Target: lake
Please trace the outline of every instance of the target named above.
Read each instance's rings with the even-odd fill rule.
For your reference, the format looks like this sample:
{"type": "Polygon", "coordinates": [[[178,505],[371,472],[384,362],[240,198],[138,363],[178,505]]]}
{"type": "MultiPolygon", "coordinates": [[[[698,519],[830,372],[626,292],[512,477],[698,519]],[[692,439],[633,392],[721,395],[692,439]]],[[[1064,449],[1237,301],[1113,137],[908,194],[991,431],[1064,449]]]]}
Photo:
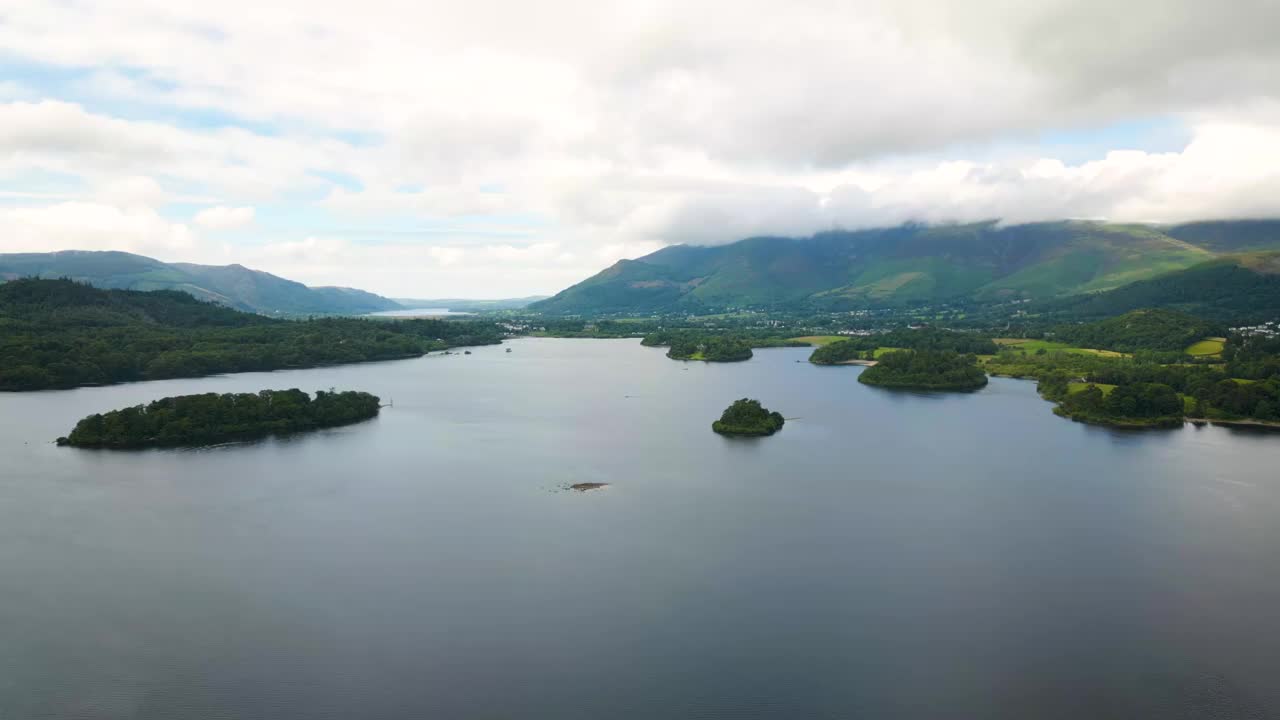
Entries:
{"type": "Polygon", "coordinates": [[[392,310],[380,311],[369,313],[365,316],[372,317],[409,318],[428,317],[459,316],[464,316],[474,314],[469,312],[455,311],[445,308],[407,308],[392,310]]]}
{"type": "Polygon", "coordinates": [[[1213,427],[1131,433],[1081,425],[1055,417],[1030,382],[998,379],[974,394],[934,395],[886,391],[857,384],[858,367],[812,367],[806,349],[763,349],[749,362],[715,365],[674,362],[637,341],[525,339],[460,354],[374,364],[0,396],[0,717],[5,718],[972,718],[1272,718],[1280,715],[1280,436],[1213,427]],[[302,436],[198,450],[114,452],[58,448],[49,443],[85,415],[178,394],[291,388],[368,390],[395,404],[367,423],[302,436]],[[752,396],[790,419],[778,436],[756,439],[720,438],[708,426],[732,400],[752,396]],[[611,484],[586,494],[562,489],[577,481],[611,484]]]}

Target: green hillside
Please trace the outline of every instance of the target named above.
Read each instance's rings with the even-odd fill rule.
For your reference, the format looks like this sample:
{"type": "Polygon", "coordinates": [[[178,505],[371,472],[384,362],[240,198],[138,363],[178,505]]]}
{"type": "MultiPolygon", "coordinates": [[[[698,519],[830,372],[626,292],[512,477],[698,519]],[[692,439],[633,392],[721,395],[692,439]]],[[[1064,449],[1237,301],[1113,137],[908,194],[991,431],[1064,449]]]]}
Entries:
{"type": "Polygon", "coordinates": [[[1280,222],[1273,220],[1239,220],[1189,223],[1165,229],[1167,235],[1218,253],[1235,253],[1255,250],[1274,249],[1280,246],[1280,222]]]}
{"type": "Polygon", "coordinates": [[[183,263],[166,263],[147,257],[121,252],[64,251],[51,253],[0,254],[0,281],[29,277],[72,279],[102,288],[148,291],[159,290],[180,290],[202,300],[217,302],[237,309],[271,315],[358,314],[401,308],[399,304],[386,298],[359,290],[335,287],[312,287],[239,265],[212,266],[183,263]]]}
{"type": "Polygon", "coordinates": [[[1129,284],[1111,291],[1058,299],[1033,308],[1036,313],[1086,319],[1108,317],[1142,308],[1159,307],[1177,310],[1216,321],[1246,323],[1270,321],[1280,317],[1280,252],[1270,251],[1222,257],[1184,269],[1129,284]]]}
{"type": "Polygon", "coordinates": [[[1256,221],[1249,224],[1207,223],[1169,228],[1077,221],[1005,226],[993,222],[942,226],[908,225],[896,228],[826,232],[807,238],[759,237],[715,247],[672,246],[635,260],[625,260],[529,309],[560,314],[627,313],[665,311],[711,311],[732,308],[803,308],[837,310],[967,298],[986,301],[1022,299],[1040,300],[1108,290],[1204,263],[1221,256],[1237,228],[1249,235],[1238,244],[1280,248],[1280,221],[1256,221]]]}

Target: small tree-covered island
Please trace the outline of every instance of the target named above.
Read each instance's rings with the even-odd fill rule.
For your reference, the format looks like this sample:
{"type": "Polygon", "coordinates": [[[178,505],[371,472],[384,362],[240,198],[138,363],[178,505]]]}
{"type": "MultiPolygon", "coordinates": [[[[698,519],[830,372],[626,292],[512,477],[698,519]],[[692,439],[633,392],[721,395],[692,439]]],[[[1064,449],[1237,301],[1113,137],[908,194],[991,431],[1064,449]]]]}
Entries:
{"type": "Polygon", "coordinates": [[[883,353],[879,358],[876,365],[869,367],[859,375],[858,380],[864,384],[892,388],[927,390],[943,390],[966,391],[982,388],[988,383],[987,374],[977,365],[976,356],[952,351],[906,350],[883,353]]]}
{"type": "Polygon", "coordinates": [[[79,421],[70,434],[57,440],[57,445],[88,448],[129,449],[158,447],[201,446],[346,425],[373,418],[379,414],[380,399],[372,394],[356,391],[334,392],[318,391],[313,398],[300,389],[264,390],[258,393],[200,394],[162,398],[151,403],[89,416],[79,421]]]}
{"type": "Polygon", "coordinates": [[[712,426],[715,432],[724,435],[761,436],[772,435],[782,428],[785,421],[781,413],[768,411],[758,400],[744,398],[736,401],[726,409],[719,420],[714,422],[712,426]]]}
{"type": "Polygon", "coordinates": [[[753,357],[751,345],[744,339],[732,336],[718,335],[705,335],[687,332],[656,332],[645,336],[642,340],[642,346],[669,346],[667,357],[678,360],[696,360],[710,362],[732,362],[748,360],[753,357]]]}
{"type": "Polygon", "coordinates": [[[712,337],[702,341],[694,340],[687,340],[677,341],[672,343],[667,354],[668,358],[683,360],[700,360],[708,362],[734,362],[748,360],[753,357],[753,351],[747,343],[739,339],[712,337]]]}

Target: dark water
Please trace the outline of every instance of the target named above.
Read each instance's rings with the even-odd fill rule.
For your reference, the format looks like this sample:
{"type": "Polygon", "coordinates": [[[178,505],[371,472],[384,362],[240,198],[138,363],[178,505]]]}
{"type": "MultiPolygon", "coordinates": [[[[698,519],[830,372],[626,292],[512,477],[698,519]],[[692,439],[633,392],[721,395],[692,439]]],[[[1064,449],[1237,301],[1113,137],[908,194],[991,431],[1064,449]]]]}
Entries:
{"type": "Polygon", "coordinates": [[[807,350],[766,350],[745,364],[675,363],[633,341],[524,340],[459,355],[373,365],[0,396],[0,718],[1124,718],[1275,718],[1280,707],[1280,437],[1210,428],[1134,434],[1087,427],[1056,418],[1029,383],[1001,379],[973,395],[897,395],[857,384],[858,368],[799,365],[807,350]],[[46,443],[86,414],[174,394],[293,387],[368,390],[395,401],[376,421],[310,436],[205,450],[114,453],[60,449],[46,443]],[[709,424],[730,401],[748,394],[794,419],[772,439],[734,441],[711,434],[709,424]],[[558,489],[585,480],[613,484],[590,494],[558,489]]]}

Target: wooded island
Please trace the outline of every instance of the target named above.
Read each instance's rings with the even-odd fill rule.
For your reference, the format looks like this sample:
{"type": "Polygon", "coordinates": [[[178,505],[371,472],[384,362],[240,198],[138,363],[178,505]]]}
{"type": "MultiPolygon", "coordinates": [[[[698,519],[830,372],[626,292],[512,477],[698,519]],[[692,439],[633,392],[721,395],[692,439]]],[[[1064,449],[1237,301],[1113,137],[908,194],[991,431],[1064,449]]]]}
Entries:
{"type": "Polygon", "coordinates": [[[762,406],[758,400],[744,398],[736,401],[724,411],[721,418],[712,425],[714,431],[724,435],[762,436],[771,435],[781,429],[785,421],[779,412],[771,412],[762,406]]]}
{"type": "Polygon", "coordinates": [[[258,393],[200,394],[162,398],[151,403],[89,416],[79,421],[70,434],[57,440],[57,445],[90,448],[127,449],[154,447],[200,446],[345,425],[373,418],[379,413],[380,398],[365,392],[317,392],[314,399],[300,389],[264,390],[258,393]]]}

